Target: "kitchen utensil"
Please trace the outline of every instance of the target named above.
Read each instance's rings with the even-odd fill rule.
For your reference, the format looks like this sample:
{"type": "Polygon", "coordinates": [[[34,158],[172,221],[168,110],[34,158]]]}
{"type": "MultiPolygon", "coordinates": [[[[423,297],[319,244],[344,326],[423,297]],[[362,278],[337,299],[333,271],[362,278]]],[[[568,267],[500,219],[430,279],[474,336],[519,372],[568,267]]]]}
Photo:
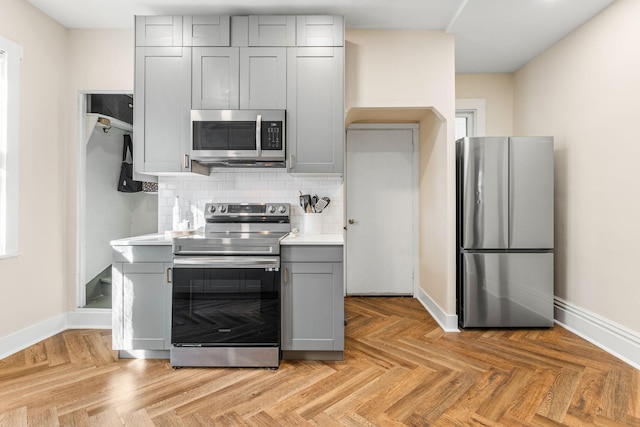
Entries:
{"type": "Polygon", "coordinates": [[[312,209],[313,212],[316,212],[315,207],[316,204],[318,200],[318,196],[316,195],[315,195],[311,198],[310,202],[312,209]]]}
{"type": "Polygon", "coordinates": [[[307,194],[308,195],[300,195],[300,205],[303,209],[304,212],[312,212],[311,203],[311,196],[307,194]]]}
{"type": "Polygon", "coordinates": [[[330,199],[328,197],[324,197],[322,198],[316,202],[315,206],[315,210],[317,213],[321,213],[329,204],[330,203],[330,199]]]}

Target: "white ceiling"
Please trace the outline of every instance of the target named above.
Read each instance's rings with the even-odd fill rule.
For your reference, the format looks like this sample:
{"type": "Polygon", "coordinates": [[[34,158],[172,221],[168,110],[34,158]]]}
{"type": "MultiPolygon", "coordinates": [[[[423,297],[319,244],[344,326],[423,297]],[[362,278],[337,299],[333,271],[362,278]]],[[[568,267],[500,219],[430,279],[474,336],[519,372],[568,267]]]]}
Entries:
{"type": "Polygon", "coordinates": [[[346,28],[365,29],[411,29],[444,30],[456,36],[456,73],[471,73],[513,72],[605,8],[616,0],[268,0],[152,0],[28,0],[35,6],[68,28],[133,28],[134,15],[172,15],[217,14],[245,15],[252,14],[329,14],[344,15],[346,28]]]}

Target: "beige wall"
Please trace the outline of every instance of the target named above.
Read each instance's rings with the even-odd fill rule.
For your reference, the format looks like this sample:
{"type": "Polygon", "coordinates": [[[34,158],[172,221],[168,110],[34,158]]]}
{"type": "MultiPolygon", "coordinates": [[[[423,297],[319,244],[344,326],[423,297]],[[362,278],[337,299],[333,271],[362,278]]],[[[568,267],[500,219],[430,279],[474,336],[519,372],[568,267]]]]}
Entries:
{"type": "MultiPolygon", "coordinates": [[[[390,31],[346,30],[346,48],[345,105],[348,117],[353,108],[376,108],[433,107],[440,115],[432,113],[431,108],[425,109],[426,113],[417,120],[421,124],[420,167],[420,287],[446,314],[455,314],[455,244],[454,127],[455,105],[454,54],[454,37],[443,32],[433,31],[390,31]]],[[[416,121],[413,116],[407,121],[416,121]]]]}
{"type": "Polygon", "coordinates": [[[497,74],[457,74],[455,79],[456,89],[455,88],[456,99],[484,99],[486,103],[486,136],[502,136],[513,135],[513,103],[514,89],[513,85],[514,79],[513,74],[495,73],[497,74]]]}
{"type": "Polygon", "coordinates": [[[76,305],[77,160],[80,149],[78,138],[78,92],[90,90],[133,90],[133,30],[67,30],[24,0],[0,0],[0,34],[22,45],[24,52],[21,89],[19,248],[20,256],[0,261],[0,314],[0,338],[73,310],[76,305]]]}
{"type": "Polygon", "coordinates": [[[67,136],[63,125],[68,116],[67,110],[63,107],[62,96],[67,86],[66,64],[67,58],[65,29],[24,0],[0,0],[0,35],[14,41],[23,47],[23,58],[21,76],[19,192],[19,257],[0,260],[0,338],[65,312],[65,281],[64,262],[67,252],[66,246],[65,199],[65,158],[64,142],[67,136]]]}
{"type": "Polygon", "coordinates": [[[640,202],[639,181],[640,138],[633,124],[638,122],[638,100],[640,96],[640,28],[640,2],[636,0],[619,0],[596,17],[524,67],[515,74],[514,131],[522,135],[546,134],[555,135],[556,234],[556,295],[574,304],[636,331],[640,331],[638,304],[640,300],[640,277],[638,273],[638,243],[640,239],[640,202]]]}

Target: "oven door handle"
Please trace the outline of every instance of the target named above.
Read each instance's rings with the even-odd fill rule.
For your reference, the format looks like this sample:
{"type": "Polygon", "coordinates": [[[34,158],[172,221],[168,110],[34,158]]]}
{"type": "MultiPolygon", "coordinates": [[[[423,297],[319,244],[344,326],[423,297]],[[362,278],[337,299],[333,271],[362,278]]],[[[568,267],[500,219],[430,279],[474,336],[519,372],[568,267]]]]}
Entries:
{"type": "Polygon", "coordinates": [[[246,256],[207,256],[187,257],[181,256],[179,257],[174,257],[173,263],[175,268],[262,268],[266,269],[271,268],[280,268],[280,257],[246,256]]]}

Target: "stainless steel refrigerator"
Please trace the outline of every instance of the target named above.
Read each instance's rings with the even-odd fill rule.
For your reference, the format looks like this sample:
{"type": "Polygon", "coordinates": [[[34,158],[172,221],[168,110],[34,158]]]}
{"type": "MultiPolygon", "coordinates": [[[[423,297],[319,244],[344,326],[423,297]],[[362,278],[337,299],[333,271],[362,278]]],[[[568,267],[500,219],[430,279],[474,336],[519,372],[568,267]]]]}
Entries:
{"type": "Polygon", "coordinates": [[[554,194],[553,137],[469,137],[456,141],[457,165],[457,310],[460,327],[549,327],[553,325],[554,268],[554,194]]]}

